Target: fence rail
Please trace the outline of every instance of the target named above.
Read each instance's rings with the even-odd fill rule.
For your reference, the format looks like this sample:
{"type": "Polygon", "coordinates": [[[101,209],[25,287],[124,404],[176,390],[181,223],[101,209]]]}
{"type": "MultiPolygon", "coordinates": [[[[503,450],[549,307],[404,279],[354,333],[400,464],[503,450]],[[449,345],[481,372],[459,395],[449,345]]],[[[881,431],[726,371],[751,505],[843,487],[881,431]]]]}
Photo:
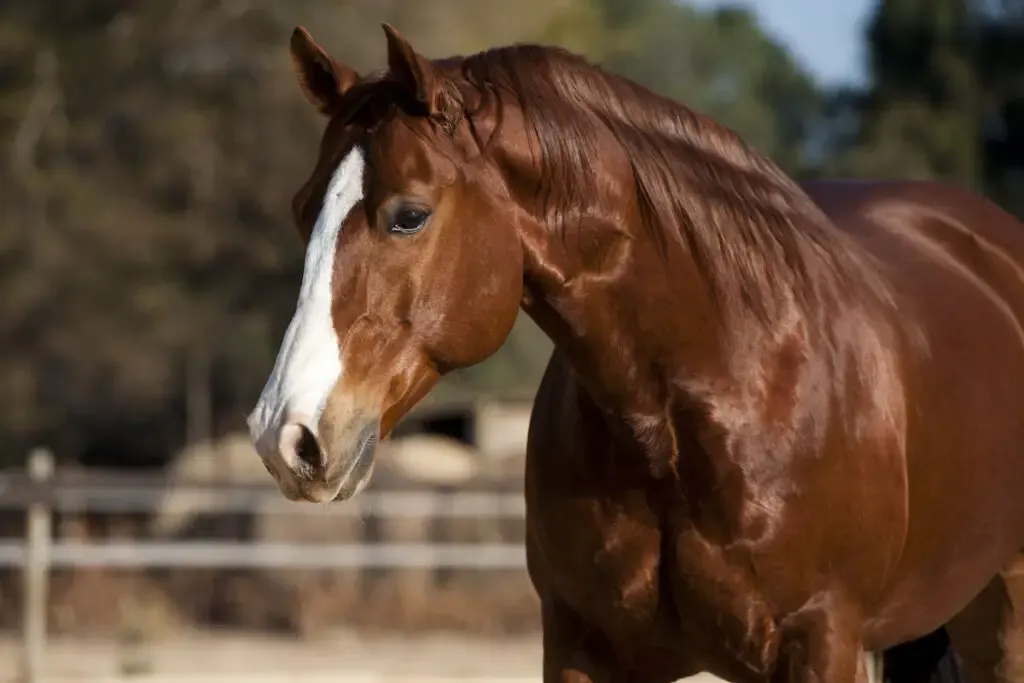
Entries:
{"type": "Polygon", "coordinates": [[[70,485],[57,483],[45,486],[29,483],[21,477],[0,477],[0,509],[24,509],[31,504],[40,503],[62,512],[93,512],[115,514],[160,512],[219,513],[251,513],[321,517],[327,515],[348,518],[372,515],[384,517],[483,518],[517,518],[526,514],[522,493],[466,491],[462,492],[427,491],[366,491],[357,499],[344,504],[324,506],[294,503],[284,499],[276,489],[224,482],[218,491],[204,483],[180,482],[169,488],[150,487],[142,480],[134,490],[101,484],[70,485]]]}
{"type": "MultiPolygon", "coordinates": [[[[262,543],[198,542],[126,542],[122,543],[57,543],[49,550],[49,568],[81,567],[143,568],[347,569],[410,568],[483,569],[519,569],[525,567],[525,552],[521,544],[396,543],[313,545],[262,543]]],[[[0,542],[0,566],[24,566],[28,555],[25,545],[17,542],[0,542]]]]}
{"type": "Polygon", "coordinates": [[[0,510],[26,510],[25,541],[0,542],[0,566],[20,567],[24,577],[24,678],[27,683],[41,683],[46,643],[46,608],[51,569],[65,567],[312,569],[433,568],[485,570],[525,569],[525,552],[521,543],[372,543],[314,544],[170,541],[116,541],[96,543],[53,539],[53,514],[91,512],[121,514],[147,513],[176,514],[238,513],[331,516],[341,518],[363,517],[437,519],[522,519],[526,511],[521,491],[500,482],[461,492],[444,486],[424,491],[396,481],[385,491],[370,490],[348,503],[328,506],[288,503],[273,486],[227,481],[185,481],[159,476],[118,472],[56,473],[52,453],[38,449],[29,455],[26,471],[0,474],[0,510]]]}

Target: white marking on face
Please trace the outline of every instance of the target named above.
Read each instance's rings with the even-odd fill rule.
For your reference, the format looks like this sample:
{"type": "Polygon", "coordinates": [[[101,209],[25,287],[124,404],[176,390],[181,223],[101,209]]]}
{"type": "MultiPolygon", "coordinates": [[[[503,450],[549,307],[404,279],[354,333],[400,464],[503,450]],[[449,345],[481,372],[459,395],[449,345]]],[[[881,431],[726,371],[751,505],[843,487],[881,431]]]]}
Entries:
{"type": "Polygon", "coordinates": [[[247,420],[253,441],[263,454],[266,449],[276,450],[279,430],[287,423],[299,422],[317,436],[317,425],[330,393],[342,374],[339,343],[331,316],[333,268],[341,227],[350,213],[363,196],[364,154],[357,146],[342,160],[330,181],[306,251],[302,282],[295,312],[286,331],[273,368],[255,408],[247,420]]]}

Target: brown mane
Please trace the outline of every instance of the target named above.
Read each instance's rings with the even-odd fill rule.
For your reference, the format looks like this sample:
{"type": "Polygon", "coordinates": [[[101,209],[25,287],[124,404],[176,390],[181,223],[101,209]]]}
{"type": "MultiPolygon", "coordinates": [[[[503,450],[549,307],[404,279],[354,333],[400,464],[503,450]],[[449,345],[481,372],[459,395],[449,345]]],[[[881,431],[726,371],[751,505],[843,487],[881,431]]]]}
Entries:
{"type": "Polygon", "coordinates": [[[542,196],[538,208],[553,226],[564,226],[591,210],[596,199],[595,174],[579,173],[597,157],[596,126],[608,129],[629,156],[645,226],[664,251],[666,239],[678,239],[689,249],[719,302],[726,321],[741,310],[751,310],[763,323],[771,320],[786,300],[800,301],[810,314],[827,287],[835,297],[844,292],[870,293],[875,300],[889,300],[887,289],[873,263],[837,229],[790,177],[725,127],[672,100],[612,74],[563,49],[533,45],[518,45],[481,52],[462,61],[462,75],[479,93],[507,93],[513,97],[540,152],[542,196]]]}

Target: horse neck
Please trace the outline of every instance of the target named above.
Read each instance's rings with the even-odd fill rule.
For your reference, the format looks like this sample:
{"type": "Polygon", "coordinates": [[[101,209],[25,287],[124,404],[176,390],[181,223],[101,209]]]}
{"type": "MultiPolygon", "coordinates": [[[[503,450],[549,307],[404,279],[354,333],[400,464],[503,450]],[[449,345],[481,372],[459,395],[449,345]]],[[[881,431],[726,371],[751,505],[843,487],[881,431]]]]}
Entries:
{"type": "MultiPolygon", "coordinates": [[[[523,310],[546,332],[573,370],[573,376],[597,408],[611,438],[622,441],[618,452],[632,456],[642,453],[646,472],[657,479],[667,477],[680,464],[680,453],[710,447],[719,455],[718,447],[692,441],[708,434],[719,445],[743,434],[767,430],[770,424],[825,425],[828,403],[816,399],[817,388],[827,385],[828,366],[815,327],[797,305],[785,306],[768,327],[751,317],[727,322],[692,256],[678,240],[666,240],[667,254],[639,234],[623,241],[610,266],[596,272],[579,267],[579,259],[571,258],[560,237],[550,232],[542,248],[526,249],[523,310]]],[[[782,430],[772,438],[782,439],[791,432],[782,430]]],[[[717,466],[701,460],[689,466],[717,466]]]]}
{"type": "MultiPolygon", "coordinates": [[[[677,229],[676,224],[647,228],[627,152],[606,136],[597,143],[601,154],[588,158],[587,174],[600,174],[601,196],[579,198],[592,206],[563,206],[562,216],[553,216],[537,203],[538,187],[554,193],[565,189],[565,176],[553,185],[539,169],[518,111],[508,108],[489,150],[516,208],[515,220],[523,248],[524,286],[523,310],[545,331],[572,366],[575,377],[605,415],[626,425],[636,439],[647,442],[654,426],[671,428],[673,421],[698,413],[712,417],[724,433],[765,417],[751,413],[772,381],[787,387],[807,380],[805,371],[799,378],[777,377],[805,356],[822,357],[809,352],[808,344],[820,344],[821,320],[806,318],[806,309],[785,294],[772,299],[771,323],[739,306],[722,307],[722,289],[709,280],[708,267],[700,268],[688,240],[659,231],[677,229]],[[735,316],[724,308],[740,311],[735,316]]],[[[727,234],[742,232],[723,222],[742,219],[742,212],[722,212],[718,229],[727,234]]]]}
{"type": "Polygon", "coordinates": [[[667,240],[666,253],[641,229],[625,233],[599,224],[568,229],[565,234],[543,226],[526,237],[523,310],[537,323],[567,358],[585,389],[606,413],[634,421],[663,416],[679,387],[721,376],[726,366],[720,327],[710,323],[716,315],[711,296],[692,259],[676,240],[667,240]]]}

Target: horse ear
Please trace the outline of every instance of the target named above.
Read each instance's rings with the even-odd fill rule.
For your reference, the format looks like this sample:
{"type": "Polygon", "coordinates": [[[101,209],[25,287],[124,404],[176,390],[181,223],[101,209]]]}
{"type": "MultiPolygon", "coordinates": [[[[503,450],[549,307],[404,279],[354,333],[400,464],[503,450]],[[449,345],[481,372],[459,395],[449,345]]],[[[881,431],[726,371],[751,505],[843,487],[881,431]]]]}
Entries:
{"type": "Polygon", "coordinates": [[[384,22],[383,27],[387,41],[387,58],[389,70],[392,76],[409,88],[419,102],[425,105],[429,115],[439,114],[439,105],[440,85],[439,80],[429,60],[416,53],[408,41],[390,24],[384,22]]]}
{"type": "Polygon", "coordinates": [[[346,91],[357,82],[359,77],[356,71],[332,59],[323,48],[316,43],[305,28],[298,26],[293,30],[290,42],[290,53],[296,75],[305,96],[322,114],[329,115],[334,111],[346,91]]]}

